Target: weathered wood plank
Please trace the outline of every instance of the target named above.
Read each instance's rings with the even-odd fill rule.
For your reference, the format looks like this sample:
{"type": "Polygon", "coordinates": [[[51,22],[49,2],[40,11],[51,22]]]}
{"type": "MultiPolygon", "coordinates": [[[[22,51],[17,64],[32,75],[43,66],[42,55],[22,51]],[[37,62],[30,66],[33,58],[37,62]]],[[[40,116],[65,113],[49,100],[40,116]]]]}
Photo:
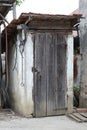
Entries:
{"type": "Polygon", "coordinates": [[[80,113],[83,117],[87,118],[87,113],[80,113]]]}
{"type": "Polygon", "coordinates": [[[46,33],[46,44],[47,42],[46,47],[46,55],[47,69],[47,115],[56,115],[55,106],[55,74],[54,69],[55,67],[54,62],[55,58],[54,53],[55,55],[55,50],[54,46],[55,46],[53,39],[54,37],[52,33],[46,33]]]}
{"type": "Polygon", "coordinates": [[[83,112],[83,113],[87,112],[87,108],[77,108],[76,110],[79,112],[83,112]]]}
{"type": "Polygon", "coordinates": [[[78,118],[71,114],[70,114],[67,116],[78,122],[82,122],[82,120],[78,118]]]}
{"type": "Polygon", "coordinates": [[[56,46],[57,50],[57,80],[58,88],[57,86],[58,100],[58,108],[65,108],[66,106],[66,100],[65,102],[66,98],[66,45],[65,36],[62,34],[57,34],[57,40],[58,38],[56,46]]]}
{"type": "Polygon", "coordinates": [[[73,115],[84,122],[87,122],[87,118],[84,117],[78,113],[74,113],[71,115],[73,115]]]}
{"type": "Polygon", "coordinates": [[[46,48],[48,53],[46,56],[47,56],[47,77],[48,75],[47,80],[47,114],[50,115],[55,115],[59,114],[59,110],[60,112],[61,110],[66,108],[67,107],[66,103],[65,99],[66,100],[66,71],[66,43],[64,37],[64,35],[63,34],[55,33],[57,34],[51,33],[49,34],[47,34],[47,39],[48,37],[47,42],[49,44],[46,44],[46,48]]]}
{"type": "Polygon", "coordinates": [[[35,77],[35,111],[36,109],[35,113],[36,117],[45,116],[46,116],[46,74],[45,63],[46,65],[45,60],[45,52],[46,54],[45,49],[45,34],[42,34],[39,33],[35,34],[35,70],[36,68],[35,77]]]}

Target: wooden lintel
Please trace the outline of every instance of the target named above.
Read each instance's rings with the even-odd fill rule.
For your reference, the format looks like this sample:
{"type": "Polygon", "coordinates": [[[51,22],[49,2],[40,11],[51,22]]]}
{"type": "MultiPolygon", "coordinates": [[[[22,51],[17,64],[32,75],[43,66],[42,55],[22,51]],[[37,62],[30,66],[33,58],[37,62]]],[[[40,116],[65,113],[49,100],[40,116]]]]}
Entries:
{"type": "Polygon", "coordinates": [[[64,27],[66,28],[56,27],[31,27],[30,25],[29,30],[70,30],[71,31],[76,29],[74,28],[70,28],[64,27]]]}

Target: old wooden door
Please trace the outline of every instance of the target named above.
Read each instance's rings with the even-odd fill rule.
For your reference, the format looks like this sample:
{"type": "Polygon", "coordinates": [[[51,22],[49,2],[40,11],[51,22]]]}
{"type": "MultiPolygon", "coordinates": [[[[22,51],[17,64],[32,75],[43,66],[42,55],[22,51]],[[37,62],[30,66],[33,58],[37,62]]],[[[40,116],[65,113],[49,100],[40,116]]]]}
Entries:
{"type": "Polygon", "coordinates": [[[66,47],[67,49],[66,44],[65,35],[62,33],[54,33],[50,32],[52,33],[36,33],[34,39],[35,39],[34,42],[34,113],[36,117],[47,116],[51,115],[55,115],[64,114],[65,111],[67,107],[66,88],[66,47]]]}

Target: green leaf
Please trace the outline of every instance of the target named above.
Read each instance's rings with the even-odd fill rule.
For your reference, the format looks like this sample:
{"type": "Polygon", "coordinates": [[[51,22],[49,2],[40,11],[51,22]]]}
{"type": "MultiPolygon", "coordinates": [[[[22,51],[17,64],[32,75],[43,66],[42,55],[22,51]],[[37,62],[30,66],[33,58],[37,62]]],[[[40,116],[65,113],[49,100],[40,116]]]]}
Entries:
{"type": "Polygon", "coordinates": [[[20,6],[22,4],[24,0],[16,0],[16,5],[20,6]]]}

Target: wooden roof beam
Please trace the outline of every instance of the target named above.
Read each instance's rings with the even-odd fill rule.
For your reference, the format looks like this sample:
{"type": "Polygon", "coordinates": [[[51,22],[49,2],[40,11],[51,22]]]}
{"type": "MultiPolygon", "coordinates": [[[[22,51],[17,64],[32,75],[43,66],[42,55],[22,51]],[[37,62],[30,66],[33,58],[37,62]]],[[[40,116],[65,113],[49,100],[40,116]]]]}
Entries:
{"type": "Polygon", "coordinates": [[[0,3],[0,7],[5,7],[3,6],[8,7],[12,7],[14,5],[12,4],[4,3],[0,3]]]}

